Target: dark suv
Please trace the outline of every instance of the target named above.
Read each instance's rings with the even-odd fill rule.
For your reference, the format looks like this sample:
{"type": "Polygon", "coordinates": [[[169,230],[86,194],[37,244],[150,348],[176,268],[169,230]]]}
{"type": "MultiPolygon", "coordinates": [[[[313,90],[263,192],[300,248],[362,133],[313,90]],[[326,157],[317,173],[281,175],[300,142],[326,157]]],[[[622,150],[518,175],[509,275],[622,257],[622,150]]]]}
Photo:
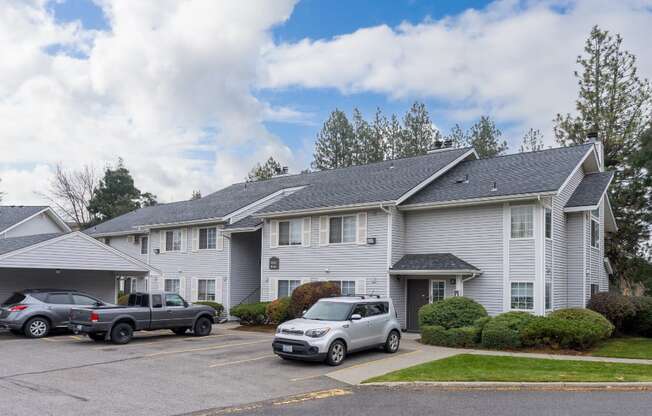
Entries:
{"type": "Polygon", "coordinates": [[[27,289],[13,294],[0,305],[0,327],[8,328],[15,335],[24,334],[31,338],[39,338],[47,336],[53,328],[60,327],[67,328],[70,312],[73,307],[89,307],[107,305],[103,301],[93,296],[73,290],[51,289],[27,289]]]}

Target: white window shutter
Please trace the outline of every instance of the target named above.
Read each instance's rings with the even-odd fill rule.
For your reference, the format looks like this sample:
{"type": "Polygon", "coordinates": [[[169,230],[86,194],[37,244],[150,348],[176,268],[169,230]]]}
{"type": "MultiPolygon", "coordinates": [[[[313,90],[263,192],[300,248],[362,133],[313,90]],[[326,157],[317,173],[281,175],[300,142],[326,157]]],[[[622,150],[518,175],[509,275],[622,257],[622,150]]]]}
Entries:
{"type": "Polygon", "coordinates": [[[193,227],[192,230],[192,251],[195,252],[198,250],[199,238],[199,228],[197,227],[193,227]]]}
{"type": "Polygon", "coordinates": [[[192,276],[191,281],[191,292],[190,301],[195,303],[198,299],[198,279],[192,276]]]}
{"type": "Polygon", "coordinates": [[[216,284],[216,301],[225,305],[225,298],[224,298],[226,291],[226,279],[222,277],[217,279],[216,284]]]}
{"type": "Polygon", "coordinates": [[[328,245],[329,241],[329,217],[327,216],[321,216],[320,218],[319,237],[319,244],[323,246],[328,245]]]}
{"type": "Polygon", "coordinates": [[[367,236],[367,212],[357,213],[357,244],[366,244],[367,236]]]}
{"type": "Polygon", "coordinates": [[[186,291],[187,293],[186,282],[186,278],[181,276],[179,278],[179,295],[183,298],[187,300],[186,291]]]}
{"type": "Polygon", "coordinates": [[[355,282],[355,294],[365,294],[366,288],[366,280],[364,279],[357,279],[355,282]]]}
{"type": "Polygon", "coordinates": [[[165,240],[166,234],[164,230],[160,230],[162,231],[159,231],[160,243],[159,249],[160,253],[164,253],[166,248],[166,242],[165,240]]]}
{"type": "Polygon", "coordinates": [[[278,245],[278,221],[274,220],[273,220],[269,222],[270,238],[270,248],[276,248],[278,245]]]}
{"type": "Polygon", "coordinates": [[[181,252],[184,253],[187,251],[187,228],[182,228],[181,231],[181,252]]]}
{"type": "Polygon", "coordinates": [[[309,247],[311,242],[311,217],[307,217],[303,218],[303,232],[302,245],[305,246],[309,247]]]}
{"type": "Polygon", "coordinates": [[[277,279],[270,279],[271,291],[272,299],[270,300],[274,300],[278,298],[278,284],[277,279]]]}
{"type": "Polygon", "coordinates": [[[217,238],[216,244],[216,248],[218,251],[222,251],[224,248],[224,235],[222,230],[218,229],[216,231],[216,240],[217,238]]]}

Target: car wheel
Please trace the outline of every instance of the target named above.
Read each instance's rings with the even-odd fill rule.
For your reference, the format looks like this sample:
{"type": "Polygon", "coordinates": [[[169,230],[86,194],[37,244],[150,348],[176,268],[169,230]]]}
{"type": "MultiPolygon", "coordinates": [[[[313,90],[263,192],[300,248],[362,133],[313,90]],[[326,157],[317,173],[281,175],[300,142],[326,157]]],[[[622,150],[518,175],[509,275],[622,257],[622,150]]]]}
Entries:
{"type": "Polygon", "coordinates": [[[212,330],[212,324],[211,320],[206,317],[200,317],[196,322],[193,331],[194,335],[202,337],[210,334],[212,330]]]}
{"type": "Polygon", "coordinates": [[[185,328],[173,328],[172,331],[174,333],[177,335],[185,335],[187,332],[189,328],[183,327],[185,328]]]}
{"type": "Polygon", "coordinates": [[[102,333],[89,333],[88,336],[91,339],[96,342],[101,342],[105,341],[106,335],[102,333]]]}
{"type": "Polygon", "coordinates": [[[127,344],[132,339],[133,335],[133,329],[131,325],[127,323],[123,322],[124,323],[119,323],[115,325],[111,331],[111,335],[110,337],[112,342],[116,344],[127,344]]]}
{"type": "Polygon", "coordinates": [[[50,330],[50,324],[48,320],[44,318],[38,317],[34,317],[27,321],[25,325],[24,330],[25,335],[31,338],[41,338],[47,336],[50,330]]]}
{"type": "Polygon", "coordinates": [[[385,343],[384,348],[385,352],[390,353],[395,353],[398,351],[400,344],[400,336],[398,332],[394,330],[392,330],[389,334],[385,343]]]}
{"type": "Polygon", "coordinates": [[[24,335],[23,331],[16,329],[10,329],[10,333],[17,336],[21,336],[24,335]]]}
{"type": "Polygon", "coordinates": [[[331,345],[329,349],[327,354],[326,363],[332,366],[337,366],[341,364],[344,360],[346,355],[346,347],[344,343],[340,340],[335,340],[331,345]]]}

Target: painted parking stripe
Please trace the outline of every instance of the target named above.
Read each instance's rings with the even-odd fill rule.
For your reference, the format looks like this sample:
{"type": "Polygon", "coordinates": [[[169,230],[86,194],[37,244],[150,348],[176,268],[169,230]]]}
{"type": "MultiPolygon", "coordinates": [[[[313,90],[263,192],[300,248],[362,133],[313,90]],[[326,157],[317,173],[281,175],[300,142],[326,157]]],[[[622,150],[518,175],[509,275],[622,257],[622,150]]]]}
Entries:
{"type": "MultiPolygon", "coordinates": [[[[143,342],[139,342],[136,340],[144,338],[139,337],[134,339],[136,341],[129,344],[121,345],[114,345],[116,344],[102,346],[93,348],[96,350],[100,350],[113,351],[117,349],[121,349],[142,346],[159,344],[162,345],[169,345],[165,344],[165,340],[143,342]]],[[[213,338],[227,336],[227,334],[220,334],[216,335],[206,336],[199,338],[194,338],[192,339],[203,340],[210,338],[213,338]]],[[[173,340],[188,341],[186,338],[186,340],[180,339],[174,336],[173,340]]]]}
{"type": "Polygon", "coordinates": [[[228,366],[232,365],[239,364],[256,361],[264,359],[269,358],[275,357],[275,355],[271,354],[263,356],[262,356],[249,359],[227,362],[228,363],[219,363],[211,365],[209,365],[209,368],[214,368],[228,366]]]}
{"type": "Polygon", "coordinates": [[[328,390],[313,392],[296,396],[289,397],[289,398],[278,401],[274,401],[272,404],[276,406],[280,406],[293,404],[305,402],[307,401],[323,399],[353,394],[353,392],[349,390],[336,388],[328,390]]]}
{"type": "Polygon", "coordinates": [[[161,356],[179,354],[197,352],[208,351],[227,348],[230,347],[234,347],[251,345],[265,343],[269,343],[268,339],[263,341],[258,341],[239,343],[235,343],[225,344],[214,346],[179,350],[165,351],[143,355],[143,357],[150,358],[161,356]]]}

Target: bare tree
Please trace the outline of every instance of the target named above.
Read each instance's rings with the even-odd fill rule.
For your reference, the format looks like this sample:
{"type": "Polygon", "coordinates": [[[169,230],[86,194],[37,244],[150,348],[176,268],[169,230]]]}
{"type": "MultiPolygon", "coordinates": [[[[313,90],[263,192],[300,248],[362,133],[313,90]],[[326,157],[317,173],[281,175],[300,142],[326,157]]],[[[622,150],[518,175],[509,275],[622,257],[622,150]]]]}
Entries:
{"type": "Polygon", "coordinates": [[[99,179],[95,170],[92,166],[86,165],[79,170],[68,170],[64,169],[61,163],[57,163],[55,175],[47,192],[40,195],[46,198],[55,208],[58,211],[75,222],[82,229],[93,220],[93,216],[88,209],[89,202],[93,195],[93,192],[98,183],[99,179]]]}

